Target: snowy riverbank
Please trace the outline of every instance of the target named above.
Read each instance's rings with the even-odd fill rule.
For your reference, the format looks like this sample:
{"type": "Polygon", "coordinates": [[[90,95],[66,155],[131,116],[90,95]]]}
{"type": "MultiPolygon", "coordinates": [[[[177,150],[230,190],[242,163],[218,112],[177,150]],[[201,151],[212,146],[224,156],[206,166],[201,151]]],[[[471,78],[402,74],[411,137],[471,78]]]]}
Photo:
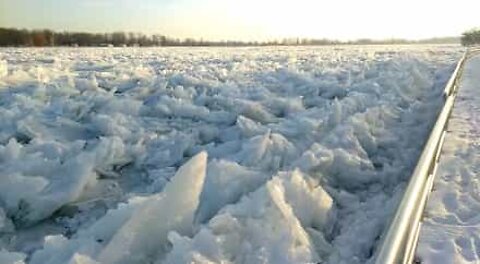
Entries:
{"type": "Polygon", "coordinates": [[[480,239],[479,235],[480,227],[480,219],[478,213],[480,209],[480,184],[478,176],[480,171],[480,164],[479,159],[480,149],[478,141],[480,134],[480,120],[478,116],[480,108],[480,99],[478,95],[480,84],[480,57],[478,54],[467,61],[461,78],[456,101],[448,126],[445,142],[439,162],[439,166],[434,181],[434,188],[428,201],[422,226],[417,254],[423,263],[478,263],[480,259],[480,239]]]}

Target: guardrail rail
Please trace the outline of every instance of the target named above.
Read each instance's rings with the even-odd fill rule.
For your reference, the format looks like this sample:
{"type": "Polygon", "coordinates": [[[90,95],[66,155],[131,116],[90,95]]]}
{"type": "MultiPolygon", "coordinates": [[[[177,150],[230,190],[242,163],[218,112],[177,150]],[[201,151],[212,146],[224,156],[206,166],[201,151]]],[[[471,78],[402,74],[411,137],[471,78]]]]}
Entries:
{"type": "Polygon", "coordinates": [[[452,110],[457,93],[458,80],[460,76],[465,62],[470,55],[480,50],[467,50],[459,61],[444,90],[444,95],[445,103],[434,125],[406,188],[403,196],[391,221],[389,226],[383,234],[381,242],[377,248],[374,260],[376,264],[384,264],[411,263],[414,259],[421,223],[420,222],[426,204],[427,198],[432,188],[433,181],[446,133],[446,126],[452,110]]]}

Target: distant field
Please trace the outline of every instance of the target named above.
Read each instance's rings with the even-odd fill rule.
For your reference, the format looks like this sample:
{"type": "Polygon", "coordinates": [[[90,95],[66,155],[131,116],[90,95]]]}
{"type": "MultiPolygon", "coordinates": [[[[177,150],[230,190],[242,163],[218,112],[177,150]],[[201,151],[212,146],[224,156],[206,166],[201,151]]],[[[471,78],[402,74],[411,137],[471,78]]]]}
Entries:
{"type": "Polygon", "coordinates": [[[370,258],[378,239],[394,209],[442,103],[442,90],[463,50],[457,46],[440,45],[432,46],[385,46],[222,48],[0,48],[0,250],[0,260],[28,258],[29,263],[118,263],[339,263],[363,263],[370,258]]]}

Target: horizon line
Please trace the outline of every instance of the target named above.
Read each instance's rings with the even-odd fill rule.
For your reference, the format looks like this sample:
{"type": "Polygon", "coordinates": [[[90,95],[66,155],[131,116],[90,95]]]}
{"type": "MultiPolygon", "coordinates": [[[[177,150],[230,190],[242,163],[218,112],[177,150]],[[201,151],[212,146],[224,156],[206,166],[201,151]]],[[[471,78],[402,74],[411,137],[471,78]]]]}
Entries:
{"type": "Polygon", "coordinates": [[[112,34],[116,33],[133,34],[138,34],[151,37],[154,36],[160,36],[175,40],[191,40],[203,42],[225,42],[260,43],[264,43],[289,40],[289,41],[302,40],[307,40],[312,41],[319,40],[344,43],[366,41],[380,42],[383,41],[395,41],[418,42],[430,40],[445,39],[456,39],[460,40],[461,35],[452,35],[434,36],[422,38],[418,38],[388,37],[384,38],[368,37],[346,38],[313,37],[298,36],[280,37],[268,37],[262,40],[250,40],[238,38],[239,39],[216,39],[200,37],[177,37],[161,33],[160,32],[150,33],[138,31],[121,30],[105,31],[81,30],[57,30],[49,28],[8,27],[0,26],[0,29],[6,29],[23,31],[24,30],[32,32],[39,31],[49,31],[54,33],[67,33],[76,34],[80,33],[95,34],[112,34]]]}

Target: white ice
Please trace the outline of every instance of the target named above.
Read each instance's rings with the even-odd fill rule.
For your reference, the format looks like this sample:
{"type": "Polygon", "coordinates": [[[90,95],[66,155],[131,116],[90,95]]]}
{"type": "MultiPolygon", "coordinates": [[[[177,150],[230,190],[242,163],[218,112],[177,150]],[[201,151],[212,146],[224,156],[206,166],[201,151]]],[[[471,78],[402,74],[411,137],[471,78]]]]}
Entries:
{"type": "Polygon", "coordinates": [[[185,48],[90,48],[0,49],[0,236],[0,261],[26,261],[33,264],[96,263],[296,263],[316,262],[335,263],[363,263],[371,257],[378,239],[394,209],[442,103],[442,90],[462,50],[454,46],[348,46],[342,47],[185,48]]]}

